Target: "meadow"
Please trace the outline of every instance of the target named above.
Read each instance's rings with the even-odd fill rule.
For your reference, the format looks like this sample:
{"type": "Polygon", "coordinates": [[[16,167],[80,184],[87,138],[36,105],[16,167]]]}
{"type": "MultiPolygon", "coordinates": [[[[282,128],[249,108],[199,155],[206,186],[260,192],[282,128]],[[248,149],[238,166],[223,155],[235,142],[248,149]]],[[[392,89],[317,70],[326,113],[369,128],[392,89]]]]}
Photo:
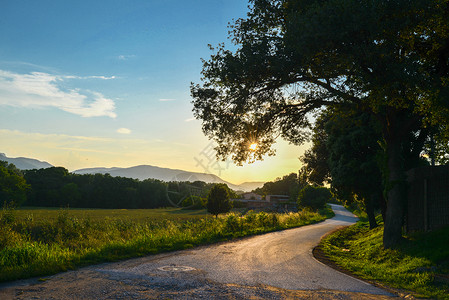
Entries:
{"type": "Polygon", "coordinates": [[[449,299],[449,227],[444,228],[427,233],[412,233],[407,235],[397,249],[384,249],[382,241],[383,231],[383,224],[381,218],[377,218],[380,226],[370,230],[367,222],[360,222],[328,236],[323,239],[320,246],[326,255],[338,265],[364,279],[373,281],[396,289],[404,295],[410,293],[419,298],[444,299],[449,299]]]}
{"type": "Polygon", "coordinates": [[[315,212],[307,209],[294,213],[281,214],[250,211],[243,215],[239,212],[234,212],[214,218],[203,210],[191,211],[171,208],[163,209],[47,209],[40,208],[26,209],[14,209],[6,208],[0,212],[0,281],[5,281],[53,274],[86,265],[129,258],[194,247],[235,238],[306,225],[318,222],[334,215],[330,208],[315,212]]]}
{"type": "Polygon", "coordinates": [[[91,208],[87,209],[77,208],[64,209],[58,208],[32,207],[25,207],[15,210],[15,215],[18,220],[22,220],[31,219],[37,223],[50,220],[55,220],[63,213],[69,213],[71,218],[85,219],[89,219],[93,221],[98,221],[107,218],[111,219],[132,220],[138,222],[155,221],[165,219],[177,221],[196,219],[211,217],[211,215],[207,213],[206,209],[198,210],[185,210],[173,207],[153,209],[97,209],[91,208]]]}

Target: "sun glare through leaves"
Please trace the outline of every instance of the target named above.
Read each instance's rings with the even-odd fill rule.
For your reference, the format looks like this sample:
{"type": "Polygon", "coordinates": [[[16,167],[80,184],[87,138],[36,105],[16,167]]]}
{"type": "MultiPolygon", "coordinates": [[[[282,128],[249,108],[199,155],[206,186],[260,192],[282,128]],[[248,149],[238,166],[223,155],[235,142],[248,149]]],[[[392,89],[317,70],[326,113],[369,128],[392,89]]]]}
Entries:
{"type": "Polygon", "coordinates": [[[258,144],[256,143],[252,143],[249,147],[250,150],[252,151],[256,151],[258,147],[258,144]]]}

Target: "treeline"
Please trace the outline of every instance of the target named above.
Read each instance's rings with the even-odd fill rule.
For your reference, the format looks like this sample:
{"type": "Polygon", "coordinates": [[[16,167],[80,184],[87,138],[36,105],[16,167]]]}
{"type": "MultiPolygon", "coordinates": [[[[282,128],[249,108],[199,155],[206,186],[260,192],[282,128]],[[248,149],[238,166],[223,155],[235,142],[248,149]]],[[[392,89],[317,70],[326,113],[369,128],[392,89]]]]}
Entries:
{"type": "Polygon", "coordinates": [[[325,207],[326,203],[331,201],[335,201],[334,196],[328,188],[315,184],[310,182],[309,177],[305,168],[303,168],[297,173],[291,173],[275,180],[270,182],[266,182],[263,186],[252,191],[263,196],[272,195],[284,195],[289,196],[289,202],[296,202],[299,208],[304,207],[308,207],[317,210],[325,207]]]}
{"type": "Polygon", "coordinates": [[[262,187],[258,188],[252,191],[263,196],[270,195],[285,195],[289,196],[291,202],[295,202],[298,198],[299,193],[304,187],[308,185],[306,178],[301,174],[291,173],[280,178],[277,178],[276,180],[264,183],[262,187]]]}
{"type": "Polygon", "coordinates": [[[44,169],[24,170],[19,170],[12,164],[0,161],[0,205],[30,206],[49,207],[96,208],[154,208],[174,206],[195,206],[205,207],[204,201],[191,201],[196,198],[201,199],[207,197],[207,193],[213,185],[202,182],[166,182],[154,179],[139,180],[125,177],[114,177],[108,174],[74,174],[62,167],[53,167],[44,169]]]}
{"type": "Polygon", "coordinates": [[[142,181],[130,178],[118,177],[113,177],[108,174],[97,174],[93,175],[89,174],[82,175],[69,173],[67,169],[60,167],[54,167],[50,168],[30,170],[24,171],[24,177],[26,181],[30,186],[24,205],[29,206],[60,207],[105,208],[152,208],[168,206],[166,195],[166,183],[156,180],[150,179],[142,181]]]}

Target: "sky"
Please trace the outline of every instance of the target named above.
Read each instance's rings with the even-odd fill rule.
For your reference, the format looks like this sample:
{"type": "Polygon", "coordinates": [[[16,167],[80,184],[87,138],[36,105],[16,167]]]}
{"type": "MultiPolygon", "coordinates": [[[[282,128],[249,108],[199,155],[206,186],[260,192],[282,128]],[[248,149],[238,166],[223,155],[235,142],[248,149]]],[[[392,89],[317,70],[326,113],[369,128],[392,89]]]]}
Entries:
{"type": "Polygon", "coordinates": [[[224,42],[230,48],[234,47],[228,39],[228,23],[235,19],[245,17],[248,10],[248,2],[243,0],[121,0],[87,1],[3,0],[0,5],[0,152],[10,157],[27,157],[46,161],[55,166],[62,166],[71,171],[83,168],[100,167],[129,167],[137,165],[149,165],[215,174],[234,184],[250,181],[270,181],[299,170],[301,166],[299,158],[307,147],[290,145],[280,139],[276,144],[277,155],[249,165],[237,166],[230,162],[217,162],[214,155],[213,143],[206,138],[201,129],[201,120],[194,120],[189,87],[191,82],[201,83],[201,58],[208,59],[212,53],[208,46],[224,42]]]}

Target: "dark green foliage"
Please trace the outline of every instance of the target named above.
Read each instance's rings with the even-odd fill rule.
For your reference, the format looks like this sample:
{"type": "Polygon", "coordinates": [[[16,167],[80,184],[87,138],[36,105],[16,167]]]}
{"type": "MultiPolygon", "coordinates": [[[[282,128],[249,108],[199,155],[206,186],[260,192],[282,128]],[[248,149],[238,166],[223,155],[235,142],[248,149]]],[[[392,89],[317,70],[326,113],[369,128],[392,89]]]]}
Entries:
{"type": "Polygon", "coordinates": [[[226,213],[230,211],[232,207],[232,203],[230,199],[229,190],[226,184],[215,184],[210,191],[207,200],[207,211],[212,214],[216,216],[221,213],[226,213]]]}
{"type": "Polygon", "coordinates": [[[31,187],[28,194],[26,205],[31,206],[54,207],[72,207],[95,208],[152,208],[168,206],[167,199],[167,184],[159,180],[149,179],[141,181],[135,179],[122,177],[113,177],[108,174],[82,175],[69,173],[65,168],[57,167],[51,168],[25,171],[25,178],[31,187]]]}
{"type": "Polygon", "coordinates": [[[309,207],[315,210],[317,210],[325,207],[326,203],[332,198],[332,195],[328,188],[323,187],[319,187],[308,185],[302,189],[299,193],[298,200],[298,207],[309,207]]]}
{"type": "Polygon", "coordinates": [[[4,161],[0,161],[0,205],[21,205],[26,199],[26,193],[29,188],[29,186],[26,182],[21,171],[16,168],[13,164],[9,164],[4,161]]]}
{"type": "MultiPolygon", "coordinates": [[[[377,121],[372,115],[351,110],[325,109],[318,117],[313,131],[312,148],[307,151],[302,159],[310,171],[310,181],[319,184],[326,182],[330,183],[333,192],[339,199],[345,201],[348,205],[354,202],[360,202],[360,206],[367,212],[372,227],[377,227],[374,210],[381,208],[384,217],[385,201],[383,195],[384,189],[381,169],[382,164],[383,150],[379,144],[382,139],[381,129],[377,121]]],[[[411,149],[403,147],[404,154],[410,153],[411,149]]],[[[419,149],[419,142],[415,141],[410,143],[419,149]]]]}
{"type": "Polygon", "coordinates": [[[275,181],[269,182],[264,183],[263,187],[257,188],[254,192],[264,196],[269,195],[286,195],[290,196],[290,201],[296,201],[300,190],[306,185],[304,178],[299,178],[298,174],[294,173],[289,173],[291,174],[286,175],[281,178],[277,178],[275,181]]]}
{"type": "Polygon", "coordinates": [[[28,192],[28,198],[25,204],[29,206],[56,207],[99,208],[153,208],[173,206],[188,206],[192,208],[205,208],[205,203],[204,199],[212,185],[202,182],[164,182],[154,179],[139,180],[125,177],[114,177],[109,174],[88,174],[82,175],[69,173],[65,168],[58,167],[25,171],[25,178],[31,187],[28,192]],[[184,200],[184,203],[178,203],[184,200]]]}
{"type": "Polygon", "coordinates": [[[181,206],[188,209],[201,209],[206,207],[207,200],[198,196],[194,196],[193,195],[189,196],[182,201],[181,206]]]}
{"type": "Polygon", "coordinates": [[[239,201],[232,201],[232,204],[233,208],[245,208],[247,207],[246,203],[239,201]]]}
{"type": "MultiPolygon", "coordinates": [[[[349,107],[359,112],[367,112],[377,119],[381,128],[385,165],[382,171],[386,182],[388,203],[384,235],[385,248],[392,248],[401,241],[406,185],[405,180],[409,157],[403,155],[402,149],[409,147],[410,136],[432,129],[448,140],[449,116],[449,25],[447,13],[448,0],[399,0],[395,1],[323,0],[252,0],[247,18],[237,20],[231,27],[231,39],[236,45],[232,51],[220,44],[210,59],[203,62],[202,84],[191,84],[195,117],[202,120],[204,133],[218,143],[217,152],[222,159],[230,156],[238,163],[255,160],[274,153],[273,145],[279,136],[294,144],[300,144],[307,140],[310,126],[310,115],[325,107],[349,107]],[[255,141],[259,146],[256,151],[251,151],[248,146],[255,141]]],[[[417,147],[412,152],[415,159],[422,150],[417,147]]]]}
{"type": "Polygon", "coordinates": [[[6,202],[3,207],[0,213],[0,226],[6,226],[6,225],[14,223],[16,219],[16,215],[14,207],[14,203],[10,203],[6,202]]]}

